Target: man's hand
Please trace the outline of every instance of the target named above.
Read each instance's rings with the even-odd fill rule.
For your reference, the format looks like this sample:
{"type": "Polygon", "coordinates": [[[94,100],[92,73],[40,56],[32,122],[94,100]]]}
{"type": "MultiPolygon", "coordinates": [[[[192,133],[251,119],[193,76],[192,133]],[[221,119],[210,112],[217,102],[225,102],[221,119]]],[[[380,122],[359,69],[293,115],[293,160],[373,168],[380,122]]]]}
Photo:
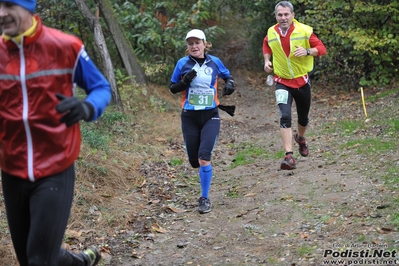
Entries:
{"type": "Polygon", "coordinates": [[[182,79],[182,82],[186,85],[190,84],[195,77],[196,77],[197,73],[193,68],[192,70],[191,70],[184,75],[182,79]]]}
{"type": "Polygon", "coordinates": [[[265,61],[265,63],[264,68],[265,72],[270,73],[273,71],[272,64],[272,62],[270,61],[265,61]]]}
{"type": "Polygon", "coordinates": [[[307,49],[299,46],[294,46],[297,48],[294,51],[294,56],[299,57],[303,56],[307,56],[308,55],[307,53],[307,49]]]}
{"type": "Polygon", "coordinates": [[[87,121],[91,119],[93,115],[94,111],[94,107],[90,103],[86,102],[80,100],[75,97],[68,97],[62,94],[57,93],[56,96],[61,102],[56,106],[56,111],[59,113],[64,114],[60,119],[60,123],[65,123],[68,128],[81,120],[87,121]]]}

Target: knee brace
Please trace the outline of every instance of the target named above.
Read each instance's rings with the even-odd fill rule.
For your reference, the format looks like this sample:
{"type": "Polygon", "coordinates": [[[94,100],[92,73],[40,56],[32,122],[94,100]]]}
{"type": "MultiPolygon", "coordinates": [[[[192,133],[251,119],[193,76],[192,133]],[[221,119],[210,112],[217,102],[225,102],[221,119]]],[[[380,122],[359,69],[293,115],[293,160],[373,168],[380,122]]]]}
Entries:
{"type": "Polygon", "coordinates": [[[291,120],[291,116],[285,116],[283,115],[280,119],[280,127],[283,128],[291,128],[292,124],[291,120]]]}

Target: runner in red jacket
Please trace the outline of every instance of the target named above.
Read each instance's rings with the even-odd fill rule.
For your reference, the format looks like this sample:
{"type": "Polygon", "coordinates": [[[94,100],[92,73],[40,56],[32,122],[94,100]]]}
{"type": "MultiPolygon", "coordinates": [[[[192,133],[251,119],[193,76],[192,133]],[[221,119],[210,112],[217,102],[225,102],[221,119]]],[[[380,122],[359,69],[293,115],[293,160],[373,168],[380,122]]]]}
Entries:
{"type": "Polygon", "coordinates": [[[74,191],[75,174],[74,163],[80,153],[81,136],[79,124],[80,120],[90,121],[98,118],[104,111],[111,99],[110,85],[88,56],[81,41],[75,37],[42,25],[41,19],[33,14],[36,4],[36,0],[0,0],[0,28],[3,34],[0,38],[0,162],[2,185],[8,222],[14,247],[20,265],[96,265],[101,257],[94,246],[79,254],[75,254],[60,248],[69,217],[74,191]],[[87,96],[83,101],[74,96],[76,85],[85,90],[87,96]]]}
{"type": "Polygon", "coordinates": [[[314,62],[314,57],[326,54],[326,49],[324,45],[314,33],[312,27],[299,22],[295,19],[294,6],[288,1],[281,1],[275,5],[275,15],[278,23],[269,28],[266,36],[263,41],[264,69],[267,73],[274,72],[275,90],[276,101],[280,115],[280,131],[282,139],[285,156],[284,160],[280,163],[280,169],[285,170],[289,170],[296,169],[296,163],[293,155],[292,140],[292,116],[291,111],[293,100],[295,100],[298,117],[298,133],[294,135],[294,139],[298,143],[300,156],[308,157],[309,151],[305,137],[305,133],[309,122],[309,114],[311,102],[311,85],[308,73],[313,70],[314,62]]]}

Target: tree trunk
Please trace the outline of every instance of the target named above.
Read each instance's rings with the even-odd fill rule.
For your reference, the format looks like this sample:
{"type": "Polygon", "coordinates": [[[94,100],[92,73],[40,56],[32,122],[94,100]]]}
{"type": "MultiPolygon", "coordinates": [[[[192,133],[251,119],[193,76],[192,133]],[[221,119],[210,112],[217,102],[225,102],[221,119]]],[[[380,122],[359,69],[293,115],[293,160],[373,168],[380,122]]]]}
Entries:
{"type": "Polygon", "coordinates": [[[74,0],[80,12],[88,24],[93,33],[94,39],[95,44],[97,48],[104,73],[105,77],[107,78],[110,83],[112,92],[112,100],[119,108],[123,113],[123,105],[120,96],[119,91],[117,87],[115,78],[114,69],[112,63],[107,47],[99,20],[90,10],[86,4],[84,0],[74,0]]]}
{"type": "Polygon", "coordinates": [[[111,2],[108,0],[94,0],[99,6],[101,12],[104,16],[106,22],[115,44],[118,50],[126,70],[131,79],[132,84],[136,82],[140,84],[145,84],[145,77],[144,72],[139,64],[136,56],[133,49],[130,44],[125,34],[123,29],[120,24],[112,8],[111,2]]]}

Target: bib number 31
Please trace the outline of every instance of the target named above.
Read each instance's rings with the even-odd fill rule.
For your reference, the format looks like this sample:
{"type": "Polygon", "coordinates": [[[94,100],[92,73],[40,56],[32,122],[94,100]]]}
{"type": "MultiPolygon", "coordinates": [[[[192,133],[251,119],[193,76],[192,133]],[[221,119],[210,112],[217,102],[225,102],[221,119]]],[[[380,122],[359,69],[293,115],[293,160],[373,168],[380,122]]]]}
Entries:
{"type": "Polygon", "coordinates": [[[212,89],[190,89],[189,94],[189,103],[194,106],[206,107],[211,106],[212,106],[213,102],[214,94],[214,90],[212,89]]]}

